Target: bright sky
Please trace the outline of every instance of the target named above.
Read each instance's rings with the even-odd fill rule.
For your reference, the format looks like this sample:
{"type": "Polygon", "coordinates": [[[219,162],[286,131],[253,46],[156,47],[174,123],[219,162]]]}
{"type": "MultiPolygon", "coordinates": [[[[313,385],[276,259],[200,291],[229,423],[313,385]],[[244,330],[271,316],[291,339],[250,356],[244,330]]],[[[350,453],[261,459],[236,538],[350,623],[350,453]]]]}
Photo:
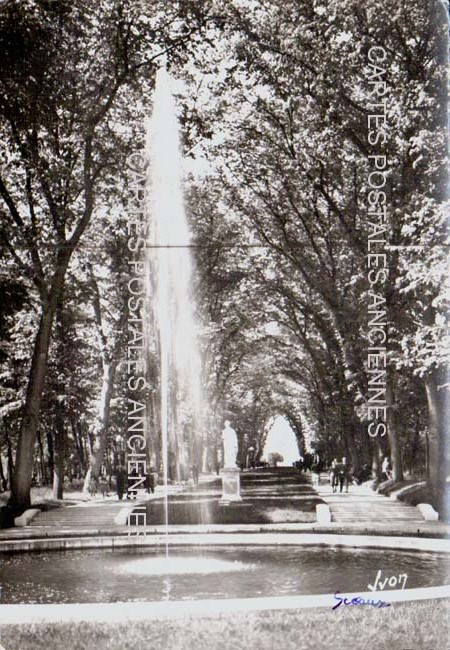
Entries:
{"type": "Polygon", "coordinates": [[[263,453],[263,457],[267,461],[270,453],[277,452],[281,454],[284,459],[283,463],[278,463],[281,465],[291,466],[293,462],[299,459],[299,454],[298,447],[295,435],[288,422],[283,416],[276,416],[269,431],[263,453]]]}

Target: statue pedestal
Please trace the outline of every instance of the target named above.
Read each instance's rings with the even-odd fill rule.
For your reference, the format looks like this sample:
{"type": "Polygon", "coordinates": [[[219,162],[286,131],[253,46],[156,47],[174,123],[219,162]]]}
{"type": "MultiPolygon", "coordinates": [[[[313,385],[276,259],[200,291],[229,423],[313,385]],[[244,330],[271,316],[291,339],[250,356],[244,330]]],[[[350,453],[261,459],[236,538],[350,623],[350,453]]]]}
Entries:
{"type": "Polygon", "coordinates": [[[236,467],[225,467],[219,471],[222,478],[222,496],[219,501],[219,505],[228,505],[232,502],[239,502],[243,500],[240,494],[240,478],[241,470],[236,467]]]}

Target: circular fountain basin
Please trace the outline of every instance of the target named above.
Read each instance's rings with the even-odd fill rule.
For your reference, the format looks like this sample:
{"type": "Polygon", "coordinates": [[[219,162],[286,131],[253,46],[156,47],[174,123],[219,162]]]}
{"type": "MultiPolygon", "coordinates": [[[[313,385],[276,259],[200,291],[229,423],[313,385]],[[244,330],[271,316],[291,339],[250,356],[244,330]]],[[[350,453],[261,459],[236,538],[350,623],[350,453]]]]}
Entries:
{"type": "Polygon", "coordinates": [[[254,599],[351,592],[361,593],[367,592],[380,570],[382,580],[396,576],[381,593],[387,594],[390,588],[402,589],[400,575],[406,576],[405,589],[441,586],[447,584],[450,573],[450,554],[377,548],[355,548],[295,545],[247,545],[169,547],[169,557],[165,556],[164,548],[147,548],[91,549],[2,555],[2,588],[1,603],[29,604],[34,603],[102,603],[206,600],[213,599],[254,599]]]}

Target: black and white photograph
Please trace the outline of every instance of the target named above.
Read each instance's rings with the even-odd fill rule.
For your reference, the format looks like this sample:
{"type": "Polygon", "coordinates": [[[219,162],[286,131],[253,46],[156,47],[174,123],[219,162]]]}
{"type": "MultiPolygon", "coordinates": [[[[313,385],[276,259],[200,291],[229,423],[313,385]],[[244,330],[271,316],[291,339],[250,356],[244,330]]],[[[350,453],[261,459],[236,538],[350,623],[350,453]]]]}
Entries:
{"type": "Polygon", "coordinates": [[[449,146],[449,5],[441,0],[1,0],[0,17],[0,650],[447,650],[450,646],[450,212],[449,146]]]}

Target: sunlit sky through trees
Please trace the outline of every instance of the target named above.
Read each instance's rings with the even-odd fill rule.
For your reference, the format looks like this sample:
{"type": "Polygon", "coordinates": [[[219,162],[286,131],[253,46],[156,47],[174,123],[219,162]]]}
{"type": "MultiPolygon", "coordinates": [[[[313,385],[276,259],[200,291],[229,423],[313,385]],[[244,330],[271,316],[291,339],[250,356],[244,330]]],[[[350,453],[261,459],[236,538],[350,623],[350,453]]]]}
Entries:
{"type": "Polygon", "coordinates": [[[289,466],[295,461],[299,459],[299,451],[295,435],[287,420],[282,416],[278,415],[274,419],[268,434],[263,453],[263,457],[268,460],[270,454],[277,452],[283,457],[283,461],[278,464],[289,466]]]}

